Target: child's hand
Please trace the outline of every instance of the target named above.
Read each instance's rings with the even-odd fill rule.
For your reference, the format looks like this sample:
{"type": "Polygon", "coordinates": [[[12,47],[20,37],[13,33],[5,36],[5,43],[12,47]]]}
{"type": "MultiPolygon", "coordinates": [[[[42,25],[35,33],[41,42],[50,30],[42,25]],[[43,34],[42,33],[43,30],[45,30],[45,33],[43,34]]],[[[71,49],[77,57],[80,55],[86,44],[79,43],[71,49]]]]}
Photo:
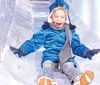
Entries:
{"type": "Polygon", "coordinates": [[[90,59],[91,60],[94,55],[100,52],[100,49],[94,49],[92,50],[88,50],[86,53],[86,57],[90,59]]]}
{"type": "Polygon", "coordinates": [[[14,47],[10,46],[10,50],[15,54],[18,54],[18,58],[19,56],[21,58],[24,54],[22,50],[20,49],[18,49],[14,47]]]}

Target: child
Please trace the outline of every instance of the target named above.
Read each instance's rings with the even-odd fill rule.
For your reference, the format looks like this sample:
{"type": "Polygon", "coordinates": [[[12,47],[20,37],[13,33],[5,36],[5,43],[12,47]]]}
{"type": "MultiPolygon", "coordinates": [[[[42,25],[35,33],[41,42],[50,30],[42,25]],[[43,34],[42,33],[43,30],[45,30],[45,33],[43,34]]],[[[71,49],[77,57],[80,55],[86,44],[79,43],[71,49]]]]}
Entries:
{"type": "MultiPolygon", "coordinates": [[[[50,8],[50,14],[54,8],[59,7],[63,7],[69,11],[69,5],[63,0],[55,0],[55,2],[50,5],[49,10],[50,8]]],[[[71,29],[75,29],[77,27],[74,25],[72,25],[68,14],[68,19],[69,23],[68,21],[70,28],[71,29]]],[[[42,26],[43,30],[44,29],[50,28],[48,27],[50,26],[48,22],[45,21],[43,25],[42,26]]]]}
{"type": "MultiPolygon", "coordinates": [[[[53,72],[58,66],[60,70],[60,71],[64,73],[65,74],[71,83],[67,83],[67,85],[72,85],[70,84],[72,83],[74,78],[79,74],[80,74],[80,71],[78,67],[76,62],[75,61],[72,56],[72,53],[79,56],[83,58],[87,58],[91,60],[93,56],[99,52],[100,52],[100,49],[97,49],[91,50],[84,45],[80,43],[79,37],[75,32],[75,30],[70,30],[69,28],[69,24],[68,26],[66,18],[67,19],[66,15],[68,14],[66,10],[62,7],[58,7],[54,9],[53,10],[51,13],[48,17],[48,22],[50,25],[50,27],[49,28],[44,30],[42,29],[41,29],[33,35],[31,39],[26,41],[17,49],[13,47],[10,47],[11,51],[15,52],[14,53],[14,54],[18,54],[19,57],[25,56],[30,53],[33,52],[34,52],[38,49],[43,45],[45,49],[45,51],[43,51],[42,61],[41,63],[43,71],[43,77],[44,75],[47,79],[49,78],[53,80],[53,72]]],[[[39,84],[39,85],[43,85],[40,82],[41,82],[43,78],[41,77],[39,81],[39,84]]]]}

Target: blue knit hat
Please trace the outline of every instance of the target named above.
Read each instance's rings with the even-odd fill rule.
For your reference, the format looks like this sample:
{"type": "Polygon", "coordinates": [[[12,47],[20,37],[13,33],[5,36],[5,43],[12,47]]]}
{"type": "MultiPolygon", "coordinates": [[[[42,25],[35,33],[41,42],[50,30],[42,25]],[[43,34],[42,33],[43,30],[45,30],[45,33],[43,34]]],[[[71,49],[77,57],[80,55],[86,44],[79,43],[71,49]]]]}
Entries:
{"type": "Polygon", "coordinates": [[[63,5],[61,6],[65,7],[65,9],[69,10],[69,5],[63,0],[55,0],[55,2],[51,4],[50,9],[49,7],[50,11],[50,14],[52,10],[57,7],[58,4],[63,5]]]}
{"type": "Polygon", "coordinates": [[[56,0],[55,2],[56,4],[60,4],[64,5],[65,1],[64,3],[64,0],[56,0]]]}

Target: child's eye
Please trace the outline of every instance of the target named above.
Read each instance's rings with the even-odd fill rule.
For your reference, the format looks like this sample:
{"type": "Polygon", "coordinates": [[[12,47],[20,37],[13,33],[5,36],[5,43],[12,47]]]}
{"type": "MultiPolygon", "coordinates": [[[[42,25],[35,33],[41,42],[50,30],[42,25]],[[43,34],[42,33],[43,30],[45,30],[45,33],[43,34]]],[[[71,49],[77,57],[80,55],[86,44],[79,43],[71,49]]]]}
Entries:
{"type": "Polygon", "coordinates": [[[64,18],[64,16],[60,17],[63,18],[64,18]]]}
{"type": "Polygon", "coordinates": [[[55,18],[58,18],[58,16],[55,16],[55,18]]]}

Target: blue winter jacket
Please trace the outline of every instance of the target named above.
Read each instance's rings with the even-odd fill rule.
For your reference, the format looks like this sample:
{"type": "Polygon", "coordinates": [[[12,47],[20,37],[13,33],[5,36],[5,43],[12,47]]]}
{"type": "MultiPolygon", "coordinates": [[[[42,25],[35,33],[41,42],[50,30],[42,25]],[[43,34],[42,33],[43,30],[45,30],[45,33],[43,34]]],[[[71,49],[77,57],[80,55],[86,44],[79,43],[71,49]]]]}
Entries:
{"type": "MultiPolygon", "coordinates": [[[[44,52],[43,50],[42,62],[40,63],[42,63],[46,60],[50,60],[56,63],[57,62],[59,62],[59,54],[61,50],[64,45],[66,40],[66,36],[65,29],[59,30],[55,30],[51,28],[49,28],[45,30],[42,29],[37,32],[34,34],[33,35],[31,39],[26,41],[26,42],[23,43],[20,47],[25,53],[25,55],[24,56],[30,53],[35,51],[41,47],[42,46],[44,46],[45,50],[44,52]]],[[[88,48],[80,42],[79,37],[76,33],[75,30],[72,30],[72,38],[71,45],[73,54],[80,56],[84,58],[85,58],[84,53],[88,48]]]]}

